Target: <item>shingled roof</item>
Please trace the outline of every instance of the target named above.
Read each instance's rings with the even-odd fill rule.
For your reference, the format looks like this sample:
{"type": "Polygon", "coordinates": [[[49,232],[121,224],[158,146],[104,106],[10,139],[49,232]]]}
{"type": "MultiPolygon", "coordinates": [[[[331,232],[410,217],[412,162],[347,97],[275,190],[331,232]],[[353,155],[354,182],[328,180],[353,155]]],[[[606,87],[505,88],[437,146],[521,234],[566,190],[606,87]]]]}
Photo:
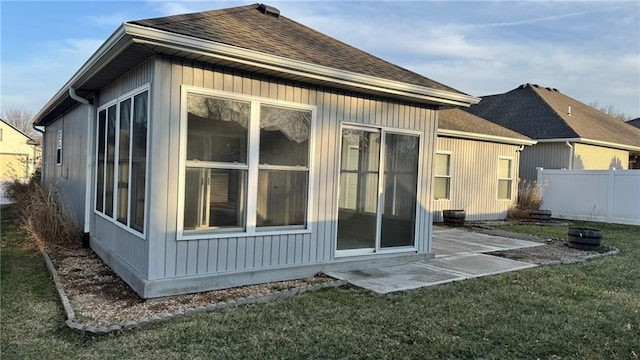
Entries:
{"type": "Polygon", "coordinates": [[[640,147],[640,129],[635,128],[596,109],[580,102],[560,92],[556,89],[543,87],[532,84],[524,84],[515,89],[503,94],[483,96],[481,102],[465,110],[471,113],[537,140],[552,139],[584,139],[629,147],[640,147]]]}
{"type": "Polygon", "coordinates": [[[457,90],[381,59],[280,15],[278,10],[261,4],[254,4],[239,7],[133,21],[127,23],[143,26],[259,52],[337,69],[425,87],[467,95],[457,90]]]}
{"type": "Polygon", "coordinates": [[[530,138],[519,133],[462,110],[456,108],[443,110],[439,111],[438,124],[438,130],[439,134],[450,135],[454,132],[460,132],[468,134],[483,135],[488,135],[489,137],[502,138],[504,142],[508,142],[508,139],[517,140],[509,142],[521,143],[526,143],[530,141],[530,138]]]}
{"type": "Polygon", "coordinates": [[[640,117],[627,121],[626,123],[637,128],[640,128],[640,117]]]}

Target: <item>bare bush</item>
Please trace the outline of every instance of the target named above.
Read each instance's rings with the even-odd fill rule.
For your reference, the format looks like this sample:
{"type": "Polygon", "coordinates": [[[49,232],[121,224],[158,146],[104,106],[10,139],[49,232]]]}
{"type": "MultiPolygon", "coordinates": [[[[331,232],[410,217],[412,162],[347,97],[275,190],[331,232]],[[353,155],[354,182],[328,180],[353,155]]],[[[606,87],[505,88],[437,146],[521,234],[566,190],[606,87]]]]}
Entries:
{"type": "Polygon", "coordinates": [[[69,211],[58,203],[53,195],[36,181],[26,183],[16,181],[5,184],[5,193],[14,203],[14,208],[20,219],[21,225],[27,233],[31,241],[24,244],[28,248],[43,248],[53,250],[57,248],[66,248],[81,239],[82,231],[74,221],[69,211]]]}
{"type": "Polygon", "coordinates": [[[521,180],[518,185],[519,188],[518,193],[518,197],[516,205],[511,207],[508,212],[508,218],[520,220],[530,218],[530,211],[540,210],[543,200],[539,190],[539,186],[537,181],[521,180]]]}

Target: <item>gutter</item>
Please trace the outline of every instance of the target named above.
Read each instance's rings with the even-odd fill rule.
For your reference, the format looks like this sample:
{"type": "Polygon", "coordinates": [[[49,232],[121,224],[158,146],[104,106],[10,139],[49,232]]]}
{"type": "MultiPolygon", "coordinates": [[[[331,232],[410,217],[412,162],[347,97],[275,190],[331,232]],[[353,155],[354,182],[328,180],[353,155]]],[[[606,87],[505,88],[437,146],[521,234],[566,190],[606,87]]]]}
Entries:
{"type": "Polygon", "coordinates": [[[541,139],[537,139],[537,143],[560,142],[564,143],[569,142],[577,143],[576,142],[590,145],[594,145],[607,147],[617,149],[633,151],[640,151],[640,146],[627,145],[623,144],[610,142],[591,139],[578,137],[579,138],[563,138],[541,139]]]}
{"type": "Polygon", "coordinates": [[[90,77],[103,68],[130,45],[137,43],[152,47],[157,46],[204,56],[302,77],[369,90],[376,92],[443,105],[468,107],[479,102],[479,98],[469,95],[409,84],[322,66],[219,43],[132,24],[124,23],[114,32],[58,92],[44,105],[34,118],[34,122],[37,126],[46,116],[71,94],[71,88],[77,89],[82,87],[90,77]]]}
{"type": "Polygon", "coordinates": [[[475,140],[495,142],[507,144],[522,145],[522,146],[529,145],[533,145],[538,142],[534,140],[529,140],[512,138],[492,135],[483,134],[466,132],[454,130],[442,129],[437,129],[437,136],[447,136],[475,140]]]}
{"type": "Polygon", "coordinates": [[[441,104],[467,107],[478,103],[481,99],[469,95],[425,87],[351,72],[314,64],[219,43],[133,24],[125,23],[123,25],[127,34],[131,34],[133,42],[152,46],[159,46],[200,55],[262,68],[298,76],[366,89],[384,93],[429,101],[441,104]]]}
{"type": "Polygon", "coordinates": [[[89,74],[93,74],[101,69],[113,58],[131,44],[131,42],[119,43],[127,35],[123,23],[98,49],[85,63],[42,108],[35,116],[33,122],[36,125],[52,110],[64,100],[69,93],[71,87],[78,88],[86,82],[81,79],[89,74]],[[109,52],[112,52],[111,56],[105,57],[109,52]]]}

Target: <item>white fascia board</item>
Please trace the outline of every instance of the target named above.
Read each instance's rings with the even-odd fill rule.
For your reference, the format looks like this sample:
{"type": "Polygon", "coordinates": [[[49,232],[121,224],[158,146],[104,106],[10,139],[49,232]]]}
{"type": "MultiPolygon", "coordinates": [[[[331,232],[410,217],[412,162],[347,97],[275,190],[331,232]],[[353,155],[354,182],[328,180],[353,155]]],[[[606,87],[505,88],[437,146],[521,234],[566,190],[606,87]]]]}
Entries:
{"type": "Polygon", "coordinates": [[[560,142],[566,142],[583,143],[583,144],[600,146],[617,149],[633,151],[640,151],[640,147],[629,145],[622,144],[603,141],[590,139],[586,138],[558,138],[556,139],[537,139],[537,143],[560,142]]]}
{"type": "Polygon", "coordinates": [[[68,95],[69,87],[79,88],[86,79],[97,72],[112,60],[118,54],[133,42],[129,41],[121,42],[126,35],[124,24],[122,24],[96,51],[84,64],[41,109],[33,119],[33,123],[37,124],[49,112],[58,104],[64,100],[68,95]],[[107,53],[112,53],[106,58],[107,53]]]}
{"type": "Polygon", "coordinates": [[[361,88],[378,92],[422,100],[444,105],[467,106],[479,103],[480,99],[472,96],[414,85],[351,72],[272,55],[219,43],[133,24],[124,24],[127,34],[131,35],[134,42],[138,43],[164,47],[262,68],[312,79],[361,88]]]}
{"type": "Polygon", "coordinates": [[[508,144],[521,145],[533,145],[538,142],[534,140],[530,140],[520,139],[498,136],[483,134],[466,132],[454,130],[438,129],[436,134],[439,136],[444,136],[460,138],[474,140],[485,141],[508,144]]]}

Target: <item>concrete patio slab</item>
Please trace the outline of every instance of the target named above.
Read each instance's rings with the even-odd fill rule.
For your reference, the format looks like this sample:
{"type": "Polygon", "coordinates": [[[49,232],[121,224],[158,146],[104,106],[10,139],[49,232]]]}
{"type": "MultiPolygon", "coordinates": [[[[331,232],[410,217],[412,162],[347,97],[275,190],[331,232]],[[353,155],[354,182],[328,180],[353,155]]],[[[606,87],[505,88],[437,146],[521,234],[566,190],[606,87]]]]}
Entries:
{"type": "Polygon", "coordinates": [[[484,254],[486,252],[540,246],[544,244],[534,242],[469,232],[461,229],[441,228],[434,228],[434,232],[432,248],[436,255],[435,259],[407,264],[341,272],[327,272],[328,275],[341,280],[345,280],[354,285],[382,294],[413,289],[467,279],[536,267],[532,264],[484,254]]]}

